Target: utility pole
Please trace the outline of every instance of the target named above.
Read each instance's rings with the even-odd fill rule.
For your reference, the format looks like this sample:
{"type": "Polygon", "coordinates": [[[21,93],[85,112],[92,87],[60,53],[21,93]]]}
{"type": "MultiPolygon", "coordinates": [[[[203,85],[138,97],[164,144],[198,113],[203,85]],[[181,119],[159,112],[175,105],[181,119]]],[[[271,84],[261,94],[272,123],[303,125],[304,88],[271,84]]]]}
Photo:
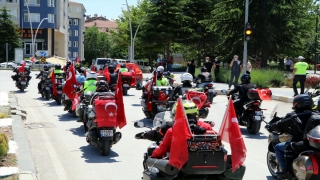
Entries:
{"type": "MultiPolygon", "coordinates": [[[[247,41],[245,37],[245,32],[243,36],[244,38],[244,44],[243,59],[243,65],[242,63],[243,68],[242,70],[244,75],[246,73],[247,59],[247,41]]],[[[245,9],[245,20],[244,27],[246,30],[246,26],[248,22],[249,6],[249,0],[246,0],[245,9]]]]}
{"type": "Polygon", "coordinates": [[[316,33],[315,40],[315,44],[314,55],[315,53],[314,58],[314,74],[316,74],[316,70],[317,58],[317,50],[318,42],[317,44],[318,38],[318,33],[317,35],[318,31],[318,15],[316,15],[316,33]]]}
{"type": "Polygon", "coordinates": [[[6,43],[6,69],[8,66],[8,52],[9,46],[8,48],[8,43],[6,43]]]}

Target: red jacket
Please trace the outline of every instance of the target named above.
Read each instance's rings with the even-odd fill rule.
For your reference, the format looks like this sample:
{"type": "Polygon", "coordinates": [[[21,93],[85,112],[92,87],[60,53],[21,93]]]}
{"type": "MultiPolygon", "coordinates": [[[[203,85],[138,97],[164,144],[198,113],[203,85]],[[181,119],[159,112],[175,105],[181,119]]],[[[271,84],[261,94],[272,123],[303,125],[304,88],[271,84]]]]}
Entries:
{"type": "MultiPolygon", "coordinates": [[[[158,147],[154,150],[151,157],[156,158],[161,158],[166,155],[167,152],[170,152],[171,143],[172,139],[172,128],[169,128],[166,133],[162,141],[158,147]]],[[[212,127],[207,123],[203,122],[199,120],[197,123],[197,125],[204,128],[208,131],[213,131],[212,127]]],[[[215,130],[214,133],[216,133],[215,130]]]]}

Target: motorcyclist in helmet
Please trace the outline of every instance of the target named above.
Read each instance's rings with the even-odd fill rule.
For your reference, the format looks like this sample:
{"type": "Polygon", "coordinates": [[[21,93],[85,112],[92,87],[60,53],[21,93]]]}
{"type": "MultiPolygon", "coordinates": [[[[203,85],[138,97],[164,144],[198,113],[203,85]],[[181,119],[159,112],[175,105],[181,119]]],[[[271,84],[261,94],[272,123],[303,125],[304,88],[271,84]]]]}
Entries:
{"type": "Polygon", "coordinates": [[[68,60],[65,66],[63,67],[63,71],[66,72],[67,72],[67,71],[70,67],[72,63],[71,60],[68,60]]]}
{"type": "Polygon", "coordinates": [[[190,73],[185,73],[181,75],[181,79],[182,85],[176,86],[174,90],[170,93],[169,98],[170,99],[171,99],[176,96],[178,95],[182,95],[186,93],[182,91],[184,91],[188,89],[188,88],[192,88],[193,77],[190,73]]]}
{"type": "MultiPolygon", "coordinates": [[[[276,131],[282,133],[288,133],[292,135],[292,139],[291,142],[298,142],[303,140],[303,136],[306,130],[308,133],[311,128],[306,128],[307,124],[309,123],[309,119],[312,115],[313,100],[309,95],[305,94],[300,94],[293,99],[293,112],[289,113],[282,119],[272,124],[265,126],[270,131],[276,131]]],[[[281,170],[278,174],[280,176],[290,176],[293,174],[291,166],[293,161],[296,157],[295,155],[300,147],[304,147],[303,142],[298,143],[297,147],[293,149],[293,146],[289,143],[283,142],[276,145],[274,149],[275,149],[275,153],[281,170]]]]}
{"type": "Polygon", "coordinates": [[[235,93],[238,93],[239,91],[239,99],[235,100],[233,104],[234,104],[235,110],[238,117],[240,116],[243,110],[243,107],[244,103],[249,101],[248,95],[247,94],[250,89],[256,88],[256,85],[250,82],[251,78],[250,75],[246,74],[243,74],[241,77],[241,84],[238,85],[227,94],[227,96],[229,96],[235,93]]]}
{"type": "Polygon", "coordinates": [[[212,76],[208,71],[206,68],[207,67],[203,67],[201,68],[201,72],[197,77],[197,79],[200,79],[202,83],[203,82],[212,82],[212,76]]]}
{"type": "MultiPolygon", "coordinates": [[[[208,129],[208,131],[212,131],[212,127],[208,124],[199,120],[198,117],[199,112],[197,107],[195,103],[191,101],[187,100],[182,100],[182,104],[185,110],[186,115],[190,126],[191,132],[195,134],[204,134],[208,129]]],[[[170,151],[172,136],[172,129],[171,127],[166,130],[159,128],[160,132],[159,133],[164,135],[164,136],[160,144],[153,152],[151,157],[156,158],[161,158],[166,155],[166,153],[170,151]]],[[[176,109],[176,105],[173,110],[173,116],[174,116],[176,109]]],[[[147,136],[151,134],[145,134],[148,140],[147,136]]]]}
{"type": "Polygon", "coordinates": [[[108,83],[104,80],[99,80],[96,84],[96,92],[108,92],[109,91],[109,87],[108,83]]]}
{"type": "MultiPolygon", "coordinates": [[[[19,63],[19,67],[18,65],[17,67],[13,69],[13,72],[17,73],[16,74],[11,76],[11,77],[17,84],[17,80],[19,76],[19,69],[23,66],[24,62],[23,61],[19,63]]],[[[26,76],[27,74],[27,87],[29,83],[29,81],[30,81],[32,77],[30,76],[31,70],[30,72],[30,67],[25,65],[24,72],[26,76]]]]}
{"type": "Polygon", "coordinates": [[[119,72],[128,72],[128,68],[127,70],[126,65],[127,64],[121,63],[120,67],[119,72]]]}
{"type": "MultiPolygon", "coordinates": [[[[44,65],[43,70],[39,71],[41,72],[36,76],[36,79],[38,79],[46,74],[46,77],[44,78],[47,78],[50,73],[49,70],[51,69],[46,65],[44,65]]],[[[45,79],[43,79],[41,78],[38,84],[38,93],[41,94],[41,87],[45,80],[45,79]]]]}
{"type": "Polygon", "coordinates": [[[118,78],[118,72],[117,74],[114,70],[114,66],[113,65],[109,65],[108,68],[108,70],[110,74],[110,78],[109,87],[114,86],[112,85],[116,85],[118,78]]]}
{"type": "Polygon", "coordinates": [[[157,69],[157,78],[156,85],[159,86],[169,86],[169,82],[167,78],[163,77],[163,74],[164,70],[163,66],[159,66],[157,69]]]}

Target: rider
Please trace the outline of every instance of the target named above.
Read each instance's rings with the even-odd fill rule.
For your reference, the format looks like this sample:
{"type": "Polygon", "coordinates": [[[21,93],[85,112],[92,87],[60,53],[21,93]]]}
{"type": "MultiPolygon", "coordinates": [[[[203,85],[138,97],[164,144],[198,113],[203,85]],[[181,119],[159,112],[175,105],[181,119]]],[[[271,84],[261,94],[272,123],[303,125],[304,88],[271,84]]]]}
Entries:
{"type": "Polygon", "coordinates": [[[70,67],[72,63],[69,59],[66,64],[63,68],[63,71],[66,72],[67,72],[67,71],[70,67]]]}
{"type": "MultiPolygon", "coordinates": [[[[212,131],[212,127],[208,124],[199,120],[198,117],[199,112],[197,106],[193,102],[188,100],[184,100],[182,103],[185,110],[186,114],[190,127],[192,133],[197,134],[204,134],[208,129],[208,131],[212,131]]],[[[158,147],[154,150],[151,157],[156,158],[161,158],[166,155],[166,153],[170,151],[172,136],[172,128],[168,128],[166,132],[159,132],[160,134],[164,134],[164,137],[162,141],[158,147]]],[[[176,106],[173,110],[173,117],[174,115],[176,110],[176,106]]]]}
{"type": "Polygon", "coordinates": [[[120,67],[119,72],[128,72],[128,68],[127,70],[126,65],[127,64],[121,63],[120,67]]]}
{"type": "MultiPolygon", "coordinates": [[[[43,70],[40,71],[40,72],[36,77],[37,80],[39,77],[44,75],[44,73],[51,74],[49,72],[50,68],[46,65],[44,65],[43,70]]],[[[38,93],[42,94],[41,93],[41,87],[44,82],[45,81],[41,78],[38,84],[38,93]]]]}
{"type": "Polygon", "coordinates": [[[196,77],[202,81],[200,82],[211,82],[212,80],[212,76],[208,71],[206,68],[207,67],[202,67],[201,69],[201,73],[196,77]]]}
{"type": "Polygon", "coordinates": [[[169,86],[169,82],[167,78],[163,77],[163,74],[164,70],[163,66],[159,66],[157,69],[157,77],[156,86],[169,86]]]}
{"type": "Polygon", "coordinates": [[[77,63],[75,67],[76,71],[77,71],[82,74],[85,75],[85,68],[82,67],[80,63],[77,63]]]}
{"type": "MultiPolygon", "coordinates": [[[[309,95],[305,94],[300,94],[294,98],[293,103],[293,112],[289,113],[282,119],[272,124],[265,126],[269,131],[286,132],[290,132],[292,138],[291,142],[298,142],[303,140],[303,136],[306,128],[308,122],[309,124],[309,119],[312,115],[313,100],[309,95]]],[[[284,175],[288,175],[287,172],[292,175],[293,174],[291,166],[292,162],[296,156],[295,157],[296,152],[289,143],[283,142],[276,145],[274,149],[275,149],[275,153],[280,166],[281,170],[282,171],[277,174],[282,176],[284,175]]],[[[305,132],[309,132],[310,128],[309,129],[305,132]]]]}
{"type": "Polygon", "coordinates": [[[181,75],[181,79],[182,85],[180,85],[176,87],[175,88],[170,94],[169,97],[169,99],[171,99],[177,95],[181,95],[185,94],[185,93],[181,91],[185,88],[192,88],[193,77],[190,73],[185,73],[181,75]]]}
{"type": "MultiPolygon", "coordinates": [[[[16,81],[19,75],[18,76],[19,72],[19,68],[22,66],[23,66],[24,63],[22,62],[20,62],[19,66],[18,66],[12,70],[14,71],[13,72],[17,73],[16,74],[11,76],[14,81],[16,81]]],[[[30,68],[29,66],[25,66],[24,73],[28,74],[27,75],[27,85],[28,85],[30,80],[32,77],[30,76],[31,70],[30,72],[30,68]]]]}
{"type": "Polygon", "coordinates": [[[251,78],[250,75],[246,74],[243,74],[241,77],[241,81],[242,83],[238,85],[226,95],[229,96],[235,93],[238,93],[239,91],[239,99],[238,99],[234,101],[234,105],[236,112],[236,113],[238,117],[241,113],[243,109],[243,106],[245,102],[249,101],[249,99],[247,93],[250,89],[255,88],[256,88],[256,85],[250,82],[251,78]]]}
{"type": "Polygon", "coordinates": [[[109,65],[108,68],[108,70],[110,74],[110,78],[109,87],[110,87],[115,84],[117,83],[118,77],[118,72],[117,74],[114,70],[114,66],[113,65],[109,65]]]}

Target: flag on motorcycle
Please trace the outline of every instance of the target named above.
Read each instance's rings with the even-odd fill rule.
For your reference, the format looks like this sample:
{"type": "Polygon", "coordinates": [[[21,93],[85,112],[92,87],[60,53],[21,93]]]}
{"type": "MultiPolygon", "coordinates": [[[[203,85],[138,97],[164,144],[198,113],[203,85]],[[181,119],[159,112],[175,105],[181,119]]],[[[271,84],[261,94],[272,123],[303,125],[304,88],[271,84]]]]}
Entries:
{"type": "Polygon", "coordinates": [[[131,86],[131,87],[136,85],[136,80],[135,75],[133,71],[129,71],[131,72],[121,72],[123,78],[126,78],[131,80],[129,86],[131,86]]]}
{"type": "Polygon", "coordinates": [[[103,74],[105,77],[108,83],[110,82],[110,74],[108,68],[109,67],[106,67],[103,72],[103,74]]]}
{"type": "Polygon", "coordinates": [[[189,90],[186,95],[187,100],[191,100],[192,101],[197,105],[198,109],[202,109],[201,108],[205,102],[207,98],[206,94],[202,92],[193,91],[191,90],[192,91],[189,90]]]}
{"type": "Polygon", "coordinates": [[[117,127],[118,125],[117,119],[118,115],[117,110],[118,110],[118,106],[115,99],[109,99],[111,98],[104,99],[103,97],[99,97],[94,101],[95,107],[96,116],[95,121],[97,124],[98,128],[103,127],[117,127]]]}
{"type": "MultiPolygon", "coordinates": [[[[120,129],[126,125],[127,124],[126,120],[125,109],[124,110],[123,94],[122,81],[120,80],[118,80],[116,85],[116,89],[115,96],[117,100],[118,109],[117,112],[117,122],[120,129]]],[[[122,77],[121,73],[118,73],[118,79],[121,79],[122,77]]]]}
{"type": "Polygon", "coordinates": [[[261,100],[271,100],[272,93],[270,89],[268,88],[256,88],[257,91],[261,100]]]}
{"type": "Polygon", "coordinates": [[[224,117],[223,121],[220,128],[219,133],[221,140],[226,142],[230,144],[231,152],[232,172],[233,172],[239,168],[239,166],[243,164],[246,158],[246,152],[247,152],[246,148],[240,129],[235,111],[233,103],[232,98],[230,98],[228,104],[224,117]]]}
{"type": "Polygon", "coordinates": [[[19,73],[23,73],[25,71],[26,61],[23,61],[22,67],[21,65],[18,70],[19,73]]]}
{"type": "Polygon", "coordinates": [[[75,110],[77,105],[79,102],[79,98],[78,93],[76,93],[72,102],[72,110],[75,110]]]}
{"type": "Polygon", "coordinates": [[[74,95],[73,93],[74,89],[74,85],[77,83],[76,80],[75,69],[73,65],[74,64],[72,64],[69,69],[67,76],[66,82],[65,85],[63,89],[63,93],[65,93],[68,97],[70,99],[74,99],[74,95]]]}
{"type": "MultiPolygon", "coordinates": [[[[126,63],[126,67],[129,71],[134,72],[135,80],[134,78],[134,82],[135,83],[131,82],[131,86],[135,86],[136,85],[136,81],[137,82],[141,83],[143,78],[143,76],[141,75],[143,75],[142,71],[136,63],[126,63]]],[[[120,64],[118,64],[115,69],[116,72],[119,68],[120,70],[120,64]]]]}
{"type": "Polygon", "coordinates": [[[57,97],[57,95],[56,82],[55,75],[54,71],[50,72],[52,73],[51,76],[52,90],[54,98],[55,97],[57,97]]]}
{"type": "Polygon", "coordinates": [[[188,147],[187,140],[191,138],[192,136],[188,121],[186,115],[185,111],[183,107],[181,98],[179,98],[177,102],[176,115],[175,114],[174,124],[172,128],[172,138],[171,142],[170,153],[169,164],[179,169],[188,161],[188,147]]]}
{"type": "Polygon", "coordinates": [[[93,63],[92,62],[91,71],[97,72],[95,71],[97,71],[93,63]]]}
{"type": "Polygon", "coordinates": [[[80,63],[80,59],[77,55],[76,59],[76,63],[80,63]]]}
{"type": "Polygon", "coordinates": [[[150,85],[149,83],[148,90],[148,99],[150,100],[152,96],[152,90],[153,86],[156,86],[157,75],[157,71],[154,71],[153,73],[153,77],[151,83],[150,85]]]}

